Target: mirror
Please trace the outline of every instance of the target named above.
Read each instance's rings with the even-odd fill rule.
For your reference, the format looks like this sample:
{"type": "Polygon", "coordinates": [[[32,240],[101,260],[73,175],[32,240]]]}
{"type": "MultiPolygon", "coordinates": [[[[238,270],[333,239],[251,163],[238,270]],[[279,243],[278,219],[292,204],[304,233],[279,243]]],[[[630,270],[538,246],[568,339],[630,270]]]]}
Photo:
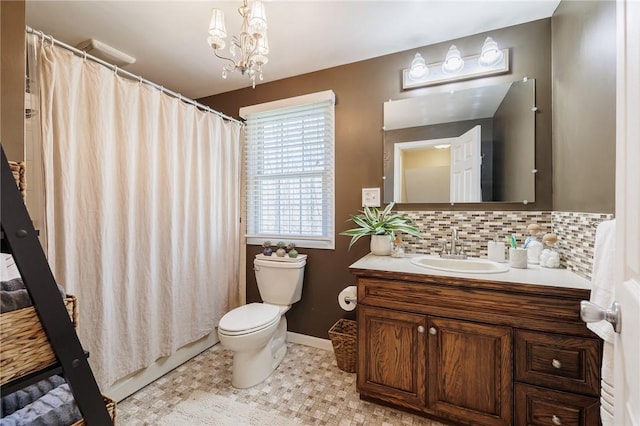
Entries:
{"type": "Polygon", "coordinates": [[[452,91],[436,90],[424,96],[384,102],[384,202],[404,203],[533,202],[535,195],[535,79],[525,79],[452,91]]]}

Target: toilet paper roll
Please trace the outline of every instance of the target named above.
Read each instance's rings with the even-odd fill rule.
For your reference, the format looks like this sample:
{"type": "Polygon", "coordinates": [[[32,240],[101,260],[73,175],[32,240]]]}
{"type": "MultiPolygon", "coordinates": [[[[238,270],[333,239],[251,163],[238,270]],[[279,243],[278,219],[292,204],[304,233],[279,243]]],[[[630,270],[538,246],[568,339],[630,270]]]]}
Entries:
{"type": "Polygon", "coordinates": [[[338,301],[339,305],[343,310],[348,311],[353,311],[356,307],[357,294],[357,290],[356,286],[348,286],[341,291],[338,296],[338,301]]]}

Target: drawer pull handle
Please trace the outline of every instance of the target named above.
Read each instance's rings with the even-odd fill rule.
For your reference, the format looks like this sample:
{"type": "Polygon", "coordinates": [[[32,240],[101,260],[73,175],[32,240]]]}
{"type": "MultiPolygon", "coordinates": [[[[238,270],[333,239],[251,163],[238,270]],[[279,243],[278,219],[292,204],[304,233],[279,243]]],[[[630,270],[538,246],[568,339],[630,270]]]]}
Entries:
{"type": "Polygon", "coordinates": [[[555,415],[553,415],[552,418],[552,423],[555,425],[559,426],[563,424],[561,418],[555,415]]]}
{"type": "Polygon", "coordinates": [[[432,335],[436,335],[437,333],[437,331],[435,327],[431,327],[429,330],[429,333],[432,335]]]}
{"type": "Polygon", "coordinates": [[[421,332],[421,334],[425,332],[425,330],[424,326],[420,325],[417,329],[420,334],[421,332]]]}
{"type": "Polygon", "coordinates": [[[562,368],[562,364],[559,360],[555,359],[553,359],[551,364],[554,368],[558,369],[562,368]]]}

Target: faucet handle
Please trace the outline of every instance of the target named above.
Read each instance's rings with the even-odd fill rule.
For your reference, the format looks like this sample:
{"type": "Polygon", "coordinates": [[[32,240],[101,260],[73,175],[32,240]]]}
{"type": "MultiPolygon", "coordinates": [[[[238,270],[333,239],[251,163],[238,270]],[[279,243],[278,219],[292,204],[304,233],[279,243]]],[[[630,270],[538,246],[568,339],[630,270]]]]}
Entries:
{"type": "Polygon", "coordinates": [[[440,241],[442,245],[441,248],[441,255],[446,254],[447,254],[447,240],[445,239],[441,239],[440,241]]]}

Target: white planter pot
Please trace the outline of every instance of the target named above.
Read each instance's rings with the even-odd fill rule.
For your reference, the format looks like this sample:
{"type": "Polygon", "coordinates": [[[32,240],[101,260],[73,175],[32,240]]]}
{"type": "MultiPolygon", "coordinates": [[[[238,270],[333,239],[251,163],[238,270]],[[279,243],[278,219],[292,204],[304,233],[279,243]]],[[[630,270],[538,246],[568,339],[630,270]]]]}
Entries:
{"type": "Polygon", "coordinates": [[[372,235],[371,238],[370,249],[372,254],[382,256],[387,256],[391,254],[392,248],[392,243],[390,235],[372,235]]]}

